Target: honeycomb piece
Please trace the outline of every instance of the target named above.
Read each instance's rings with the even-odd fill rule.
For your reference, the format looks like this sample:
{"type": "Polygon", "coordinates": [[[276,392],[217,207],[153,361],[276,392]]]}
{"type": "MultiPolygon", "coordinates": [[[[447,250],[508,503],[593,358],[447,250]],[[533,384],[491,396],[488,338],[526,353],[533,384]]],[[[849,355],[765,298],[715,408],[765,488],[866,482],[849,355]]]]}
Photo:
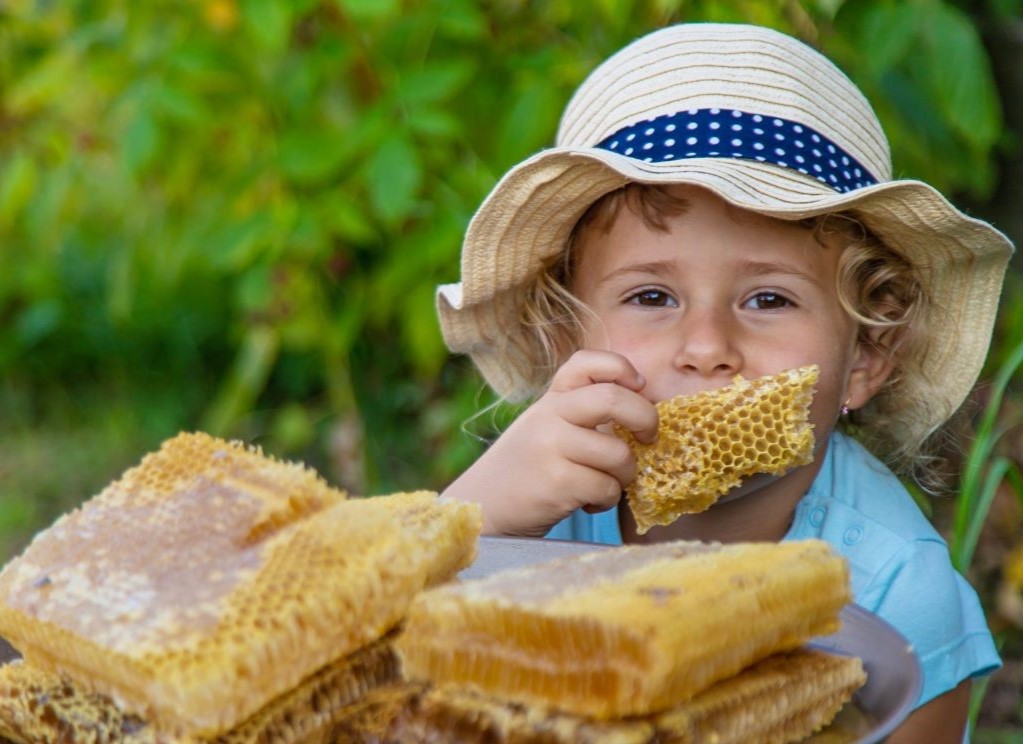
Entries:
{"type": "Polygon", "coordinates": [[[426,585],[449,577],[474,559],[481,518],[478,506],[445,501],[429,492],[351,499],[330,488],[309,469],[269,459],[257,451],[200,434],[184,434],[172,439],[79,509],[61,518],[0,572],[0,632],[38,669],[67,675],[86,691],[109,695],[123,710],[140,715],[172,733],[210,736],[228,730],[315,671],[385,634],[401,620],[412,597],[426,585]]]}
{"type": "Polygon", "coordinates": [[[712,686],[682,706],[656,716],[652,722],[661,736],[656,740],[665,744],[697,742],[728,744],[754,741],[763,744],[776,744],[799,741],[827,726],[866,682],[866,675],[860,658],[829,653],[816,649],[805,648],[773,655],[712,686]]]}
{"type": "Polygon", "coordinates": [[[348,709],[371,690],[399,679],[399,668],[389,640],[381,639],[324,668],[262,709],[235,728],[212,739],[179,738],[161,731],[148,721],[122,711],[108,698],[100,694],[83,692],[68,680],[20,662],[0,668],[0,736],[20,744],[39,744],[43,742],[73,742],[77,744],[166,744],[190,742],[216,744],[308,744],[333,741],[333,727],[348,709]]]}
{"type": "Polygon", "coordinates": [[[684,514],[703,512],[746,477],[761,473],[777,475],[812,461],[814,440],[808,414],[819,367],[813,365],[747,381],[738,375],[730,386],[689,396],[682,396],[658,402],[659,438],[652,444],[641,443],[621,426],[615,431],[630,444],[637,461],[637,477],[625,492],[640,535],[653,526],[670,524],[684,514]]]}
{"type": "Polygon", "coordinates": [[[408,680],[471,687],[498,697],[528,704],[546,704],[571,713],[603,719],[648,714],[668,708],[769,654],[799,646],[812,636],[833,632],[839,628],[839,611],[851,598],[846,561],[822,540],[773,543],[707,544],[683,541],[627,547],[579,555],[493,574],[486,578],[441,586],[421,594],[413,602],[396,646],[408,680]]]}
{"type": "Polygon", "coordinates": [[[799,741],[828,725],[866,679],[860,659],[807,648],[769,657],[716,684],[677,707],[660,714],[602,721],[538,706],[512,703],[464,689],[410,686],[405,699],[395,709],[386,736],[375,738],[375,742],[426,742],[453,741],[468,744],[543,742],[547,744],[682,744],[705,742],[724,744],[755,742],[767,744],[799,741]]]}

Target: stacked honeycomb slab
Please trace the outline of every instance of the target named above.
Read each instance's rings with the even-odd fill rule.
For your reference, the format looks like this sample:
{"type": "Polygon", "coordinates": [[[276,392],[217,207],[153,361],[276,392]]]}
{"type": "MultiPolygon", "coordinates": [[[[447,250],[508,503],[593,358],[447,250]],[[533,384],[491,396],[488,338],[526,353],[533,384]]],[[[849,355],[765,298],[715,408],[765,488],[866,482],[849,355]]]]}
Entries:
{"type": "Polygon", "coordinates": [[[140,716],[170,736],[212,737],[230,730],[319,671],[381,638],[400,623],[413,597],[426,587],[449,578],[473,561],[480,524],[479,507],[440,499],[430,492],[352,499],[326,485],[314,472],[302,466],[274,460],[253,449],[200,434],[184,434],[170,440],[94,498],[38,535],[24,553],[0,571],[0,633],[21,652],[30,668],[71,680],[84,693],[103,694],[127,714],[140,716]]]}
{"type": "Polygon", "coordinates": [[[812,460],[814,440],[808,412],[819,371],[815,365],[749,380],[737,376],[730,386],[689,396],[682,396],[658,402],[659,437],[652,445],[639,442],[626,430],[618,428],[618,432],[630,445],[637,459],[637,477],[627,490],[627,502],[633,514],[638,534],[645,534],[652,526],[670,524],[684,514],[703,512],[746,477],[762,473],[778,475],[812,460]]]}
{"type": "Polygon", "coordinates": [[[413,681],[472,690],[509,702],[548,708],[600,720],[649,715],[669,709],[771,655],[801,647],[810,637],[838,630],[840,609],[850,600],[847,563],[821,540],[779,543],[711,544],[680,542],[596,552],[498,573],[483,579],[438,587],[416,597],[396,644],[406,676],[413,681]]]}
{"type": "MultiPolygon", "coordinates": [[[[810,649],[799,650],[773,655],[695,695],[692,699],[660,714],[602,721],[546,708],[510,703],[466,689],[424,686],[414,688],[394,706],[395,712],[385,736],[375,739],[382,742],[437,742],[456,741],[462,744],[523,744],[541,742],[548,744],[736,744],[751,742],[766,744],[797,741],[827,724],[865,681],[861,660],[810,649]]],[[[394,695],[393,686],[370,694],[370,701],[394,695]]]]}
{"type": "Polygon", "coordinates": [[[21,662],[0,666],[0,742],[4,737],[18,744],[64,743],[69,744],[263,744],[328,744],[335,741],[334,728],[349,707],[361,702],[367,693],[399,679],[399,667],[388,639],[370,644],[319,671],[276,699],[231,730],[210,738],[177,737],[159,729],[146,719],[120,710],[107,696],[84,692],[70,680],[21,662]]]}

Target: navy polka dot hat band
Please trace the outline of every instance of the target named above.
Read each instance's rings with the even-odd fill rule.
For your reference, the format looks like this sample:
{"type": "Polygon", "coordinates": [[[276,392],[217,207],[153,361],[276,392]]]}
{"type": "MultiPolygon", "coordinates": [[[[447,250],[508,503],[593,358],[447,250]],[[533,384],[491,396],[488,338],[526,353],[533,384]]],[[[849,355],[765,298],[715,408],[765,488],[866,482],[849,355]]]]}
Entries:
{"type": "Polygon", "coordinates": [[[887,245],[923,269],[919,280],[931,302],[919,323],[927,338],[913,364],[926,371],[932,382],[922,385],[922,376],[906,376],[899,400],[925,401],[906,411],[907,440],[940,424],[963,401],[977,377],[986,356],[1011,243],[994,228],[959,211],[935,189],[918,181],[893,179],[889,144],[878,118],[864,95],[837,66],[806,43],[771,29],[742,24],[684,23],[657,30],[630,43],[595,68],[571,96],[561,118],[554,143],[510,169],[492,190],[470,221],[462,246],[461,281],[438,287],[437,308],[445,341],[452,352],[469,354],[491,387],[506,400],[523,400],[542,393],[549,383],[550,368],[523,314],[525,302],[543,267],[557,261],[577,220],[598,198],[631,182],[702,188],[740,209],[783,220],[801,220],[836,212],[851,213],[887,245]]]}
{"type": "Polygon", "coordinates": [[[843,193],[878,183],[863,165],[829,138],[805,125],[776,117],[730,109],[691,109],[650,119],[621,129],[598,143],[596,147],[650,163],[693,158],[737,158],[769,163],[811,176],[838,192],[843,193]]]}

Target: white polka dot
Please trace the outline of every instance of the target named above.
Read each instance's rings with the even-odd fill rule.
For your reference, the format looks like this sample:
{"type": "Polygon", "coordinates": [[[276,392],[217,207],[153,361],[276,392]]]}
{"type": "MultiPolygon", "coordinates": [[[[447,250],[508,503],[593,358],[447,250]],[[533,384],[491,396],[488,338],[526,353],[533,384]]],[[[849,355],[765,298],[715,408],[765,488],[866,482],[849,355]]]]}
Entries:
{"type": "Polygon", "coordinates": [[[797,124],[793,126],[793,131],[797,133],[803,133],[803,128],[799,125],[797,124]]]}
{"type": "Polygon", "coordinates": [[[732,146],[737,147],[741,147],[742,145],[742,140],[737,138],[735,138],[731,140],[731,142],[732,146]]]}
{"type": "Polygon", "coordinates": [[[788,164],[784,161],[777,161],[777,165],[781,166],[782,167],[788,167],[788,164]]]}
{"type": "Polygon", "coordinates": [[[761,162],[765,162],[766,160],[766,158],[762,156],[756,156],[753,158],[757,161],[761,162]]]}
{"type": "Polygon", "coordinates": [[[781,133],[776,133],[775,132],[774,137],[777,141],[784,141],[785,139],[785,135],[781,133]]]}
{"type": "Polygon", "coordinates": [[[822,172],[822,168],[821,166],[817,164],[813,164],[813,168],[816,172],[820,173],[822,172]]]}
{"type": "Polygon", "coordinates": [[[643,144],[643,149],[645,150],[649,150],[653,148],[653,143],[651,142],[647,142],[643,144]]]}
{"type": "Polygon", "coordinates": [[[719,108],[713,108],[709,110],[712,115],[717,115],[721,112],[719,108]]]}
{"type": "Polygon", "coordinates": [[[816,133],[812,133],[814,134],[811,134],[811,138],[814,143],[819,143],[821,142],[821,138],[816,133]]]}
{"type": "Polygon", "coordinates": [[[655,133],[655,129],[653,128],[649,128],[644,131],[645,136],[650,136],[654,134],[655,133]]]}
{"type": "Polygon", "coordinates": [[[698,141],[696,137],[689,137],[686,139],[686,143],[691,146],[697,144],[697,140],[698,141]]]}
{"type": "Polygon", "coordinates": [[[832,174],[828,176],[828,179],[833,183],[837,183],[837,177],[833,174],[832,174]]]}
{"type": "Polygon", "coordinates": [[[688,110],[688,114],[691,115],[696,115],[698,112],[698,110],[694,108],[692,108],[688,110]]]}
{"type": "Polygon", "coordinates": [[[774,151],[775,154],[779,156],[784,156],[786,153],[784,149],[780,148],[776,148],[774,151]]]}
{"type": "Polygon", "coordinates": [[[628,156],[633,154],[634,150],[633,148],[629,147],[624,152],[624,154],[628,156]]]}
{"type": "Polygon", "coordinates": [[[709,124],[709,128],[713,130],[717,130],[721,126],[719,122],[714,121],[709,124]]]}
{"type": "Polygon", "coordinates": [[[757,142],[753,144],[754,149],[759,150],[763,150],[765,146],[761,143],[757,142]]]}
{"type": "Polygon", "coordinates": [[[805,162],[805,158],[804,157],[800,155],[796,155],[795,158],[796,162],[800,163],[804,163],[805,162]]]}
{"type": "Polygon", "coordinates": [[[753,115],[753,117],[752,118],[754,122],[761,122],[763,119],[763,117],[759,115],[753,115]]]}
{"type": "Polygon", "coordinates": [[[731,127],[732,131],[742,131],[743,128],[741,124],[732,124],[731,127]]]}
{"type": "Polygon", "coordinates": [[[849,171],[847,170],[843,170],[843,176],[846,180],[850,180],[851,179],[851,175],[849,171]]]}
{"type": "Polygon", "coordinates": [[[685,154],[685,157],[690,158],[695,157],[696,153],[694,151],[690,151],[685,154]]]}
{"type": "Polygon", "coordinates": [[[836,150],[834,146],[829,144],[828,146],[827,144],[827,149],[830,154],[835,154],[836,150]]]}
{"type": "Polygon", "coordinates": [[[667,132],[671,132],[675,131],[676,127],[676,125],[672,123],[667,125],[666,124],[665,131],[667,132]]]}
{"type": "Polygon", "coordinates": [[[842,165],[846,166],[850,165],[850,161],[848,157],[843,156],[841,159],[842,165]]]}
{"type": "Polygon", "coordinates": [[[717,145],[720,143],[720,139],[717,137],[710,137],[707,142],[711,145],[717,145]]]}
{"type": "Polygon", "coordinates": [[[828,163],[831,168],[837,168],[838,166],[835,160],[834,159],[830,159],[829,158],[828,163]]]}
{"type": "Polygon", "coordinates": [[[814,148],[811,153],[815,156],[814,157],[818,158],[822,157],[822,152],[818,149],[814,148]]]}
{"type": "Polygon", "coordinates": [[[630,142],[634,140],[636,136],[636,134],[635,133],[631,133],[627,135],[626,140],[630,142]]]}
{"type": "Polygon", "coordinates": [[[675,139],[669,138],[664,141],[664,146],[669,147],[673,147],[675,144],[675,139]]]}
{"type": "Polygon", "coordinates": [[[650,156],[644,158],[644,162],[652,162],[652,157],[648,157],[650,156]]]}
{"type": "Polygon", "coordinates": [[[794,142],[795,146],[799,148],[803,148],[804,147],[804,143],[800,140],[795,140],[794,142]]]}
{"type": "Polygon", "coordinates": [[[859,179],[862,175],[862,173],[861,169],[857,168],[854,171],[855,176],[859,179]]]}
{"type": "Polygon", "coordinates": [[[610,149],[612,149],[612,150],[617,148],[619,144],[617,140],[614,140],[610,145],[610,149]]]}
{"type": "Polygon", "coordinates": [[[664,157],[665,160],[669,160],[674,159],[675,156],[671,153],[667,153],[664,157]]]}
{"type": "Polygon", "coordinates": [[[698,126],[699,125],[695,122],[689,122],[687,125],[687,129],[691,130],[695,130],[698,126]]]}
{"type": "Polygon", "coordinates": [[[754,128],[753,131],[756,135],[763,135],[765,131],[761,128],[754,128]]]}
{"type": "Polygon", "coordinates": [[[731,115],[736,118],[739,118],[743,116],[743,112],[742,112],[738,110],[731,110],[731,115]]]}
{"type": "Polygon", "coordinates": [[[784,122],[780,119],[776,118],[773,121],[774,126],[779,127],[783,126],[784,122]]]}

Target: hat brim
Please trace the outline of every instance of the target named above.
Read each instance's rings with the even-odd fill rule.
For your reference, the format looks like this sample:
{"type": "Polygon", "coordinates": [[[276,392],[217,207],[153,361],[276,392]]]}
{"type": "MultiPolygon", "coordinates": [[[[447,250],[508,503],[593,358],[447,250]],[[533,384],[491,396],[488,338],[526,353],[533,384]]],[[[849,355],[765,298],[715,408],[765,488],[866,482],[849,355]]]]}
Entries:
{"type": "Polygon", "coordinates": [[[815,179],[789,169],[750,160],[706,158],[647,163],[597,148],[559,148],[542,151],[509,171],[483,203],[468,227],[462,251],[462,283],[442,286],[438,291],[438,310],[445,339],[452,351],[470,354],[491,386],[503,397],[520,400],[526,392],[512,367],[494,349],[489,339],[518,332],[518,309],[514,291],[563,249],[575,223],[596,199],[628,183],[683,184],[705,188],[732,205],[769,217],[796,220],[837,212],[851,212],[889,246],[903,253],[920,271],[927,294],[936,306],[942,327],[934,330],[921,364],[927,373],[941,380],[948,399],[935,402],[934,426],[959,406],[976,380],[988,349],[1006,265],[1013,249],[1010,241],[992,226],[963,214],[930,185],[914,180],[889,181],[841,194],[815,179]]]}

